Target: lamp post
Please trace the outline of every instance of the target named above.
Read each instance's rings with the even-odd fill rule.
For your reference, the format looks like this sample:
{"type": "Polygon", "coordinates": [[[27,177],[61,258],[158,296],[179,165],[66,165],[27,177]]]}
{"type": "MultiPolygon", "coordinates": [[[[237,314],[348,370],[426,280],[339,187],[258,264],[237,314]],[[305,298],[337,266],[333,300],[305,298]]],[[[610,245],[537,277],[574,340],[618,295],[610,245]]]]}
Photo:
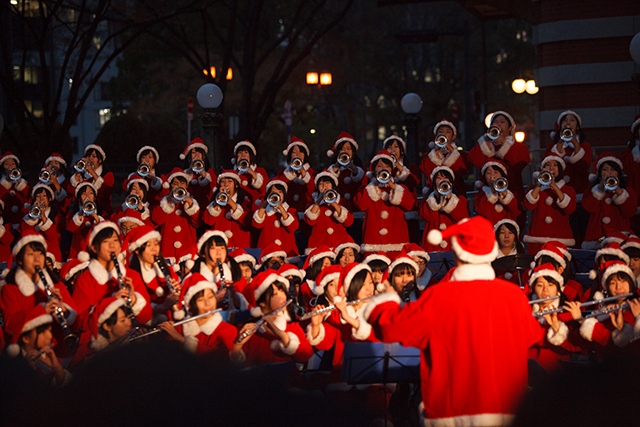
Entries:
{"type": "Polygon", "coordinates": [[[202,126],[204,131],[205,143],[208,148],[208,156],[210,165],[215,171],[219,171],[220,161],[220,140],[222,120],[222,114],[216,109],[221,105],[223,98],[223,94],[220,88],[216,84],[208,83],[200,87],[197,93],[197,100],[199,104],[204,110],[202,117],[202,126]]]}
{"type": "Polygon", "coordinates": [[[417,115],[422,107],[422,101],[419,95],[415,93],[409,93],[404,95],[401,101],[401,107],[405,115],[404,120],[407,134],[406,139],[407,147],[405,155],[407,156],[408,164],[418,164],[418,149],[419,127],[419,119],[417,115]]]}
{"type": "Polygon", "coordinates": [[[332,74],[326,71],[319,74],[315,71],[311,71],[306,74],[306,83],[311,86],[316,86],[318,89],[318,105],[316,109],[318,118],[318,148],[316,151],[316,164],[320,164],[320,153],[322,150],[322,141],[323,133],[321,104],[322,102],[322,94],[321,90],[322,86],[330,86],[332,83],[332,74]]]}
{"type": "MultiPolygon", "coordinates": [[[[629,50],[632,58],[637,65],[640,65],[640,33],[637,33],[632,39],[629,50]]],[[[640,96],[640,73],[635,72],[632,76],[632,80],[636,82],[638,86],[637,92],[640,96]]]]}

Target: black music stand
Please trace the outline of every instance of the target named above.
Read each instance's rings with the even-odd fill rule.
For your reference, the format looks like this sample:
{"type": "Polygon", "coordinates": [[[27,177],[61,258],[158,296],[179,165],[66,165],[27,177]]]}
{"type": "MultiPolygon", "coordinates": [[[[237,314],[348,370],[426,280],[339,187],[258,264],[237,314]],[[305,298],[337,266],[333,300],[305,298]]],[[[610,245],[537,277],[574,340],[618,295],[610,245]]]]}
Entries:
{"type": "Polygon", "coordinates": [[[434,273],[433,277],[440,279],[453,267],[456,265],[453,259],[453,252],[430,252],[429,257],[430,259],[428,263],[427,268],[434,268],[438,270],[438,271],[434,273]]]}

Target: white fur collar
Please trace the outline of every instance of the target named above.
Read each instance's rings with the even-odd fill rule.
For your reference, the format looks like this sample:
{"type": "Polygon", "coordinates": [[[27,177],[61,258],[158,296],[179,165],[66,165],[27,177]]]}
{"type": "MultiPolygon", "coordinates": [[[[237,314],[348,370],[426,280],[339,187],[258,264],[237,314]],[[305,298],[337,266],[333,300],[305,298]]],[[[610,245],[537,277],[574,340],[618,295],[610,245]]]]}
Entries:
{"type": "MultiPolygon", "coordinates": [[[[267,203],[266,214],[266,215],[271,216],[277,213],[279,213],[279,210],[275,208],[268,204],[267,203]]],[[[289,205],[285,202],[283,200],[282,205],[283,209],[286,211],[290,210],[289,209],[289,205]]]]}
{"type": "Polygon", "coordinates": [[[486,280],[491,280],[495,279],[495,272],[489,263],[484,263],[482,264],[464,264],[457,266],[452,275],[451,281],[463,281],[486,280]]]}
{"type": "Polygon", "coordinates": [[[494,157],[503,158],[507,153],[514,143],[514,138],[511,136],[506,136],[505,141],[500,148],[496,151],[496,145],[491,141],[487,141],[485,134],[478,139],[478,143],[481,150],[487,157],[494,157]]]}
{"type": "Polygon", "coordinates": [[[212,315],[206,322],[201,325],[197,325],[197,321],[186,322],[183,326],[183,333],[185,337],[194,337],[201,333],[209,336],[216,330],[223,321],[221,314],[219,312],[212,315]]]}
{"type": "Polygon", "coordinates": [[[557,155],[561,158],[564,158],[565,154],[564,145],[562,144],[556,144],[552,147],[551,152],[557,155]],[[560,146],[561,148],[559,149],[558,147],[560,146]]]}
{"type": "Polygon", "coordinates": [[[0,181],[0,185],[2,185],[5,189],[9,190],[11,187],[13,183],[13,182],[9,180],[3,175],[2,179],[0,181]]]}
{"type": "MultiPolygon", "coordinates": [[[[110,279],[118,280],[118,276],[115,267],[109,272],[103,267],[97,259],[92,259],[89,264],[88,269],[95,280],[101,285],[105,285],[110,279]]],[[[124,265],[118,258],[118,263],[121,271],[124,276],[126,272],[124,265]]]]}
{"type": "MultiPolygon", "coordinates": [[[[101,164],[99,167],[94,170],[97,176],[99,177],[103,176],[102,175],[103,168],[101,164]]],[[[84,178],[87,179],[87,180],[92,178],[92,175],[88,172],[84,172],[84,178]]]]}
{"type": "Polygon", "coordinates": [[[508,254],[509,255],[504,255],[502,251],[500,250],[499,249],[497,259],[500,258],[507,256],[516,255],[517,253],[517,249],[515,243],[508,254]]]}
{"type": "MultiPolygon", "coordinates": [[[[213,271],[209,268],[204,261],[200,266],[200,273],[209,281],[214,283],[218,285],[220,281],[220,275],[214,275],[213,271]]],[[[228,281],[232,280],[232,274],[228,262],[223,263],[223,271],[225,280],[228,281]]]]}
{"type": "MultiPolygon", "coordinates": [[[[17,271],[16,269],[15,280],[16,284],[23,295],[27,297],[33,295],[36,290],[36,284],[34,284],[32,280],[24,271],[21,267],[18,267],[17,271]]],[[[43,272],[47,281],[50,286],[53,286],[53,283],[47,271],[43,269],[43,272]]],[[[44,291],[44,285],[38,275],[37,282],[37,286],[40,290],[44,291]]]]}
{"type": "Polygon", "coordinates": [[[145,262],[140,261],[140,265],[141,275],[145,284],[147,284],[154,280],[156,277],[160,279],[164,279],[164,275],[161,270],[155,262],[148,268],[145,262]]]}
{"type": "MultiPolygon", "coordinates": [[[[297,174],[297,171],[293,170],[290,165],[287,165],[284,172],[283,173],[284,176],[291,181],[293,181],[296,179],[300,180],[297,174]]],[[[308,170],[310,167],[309,163],[304,163],[303,168],[306,172],[303,178],[304,182],[308,182],[310,178],[310,174],[309,174],[308,170]]]]}

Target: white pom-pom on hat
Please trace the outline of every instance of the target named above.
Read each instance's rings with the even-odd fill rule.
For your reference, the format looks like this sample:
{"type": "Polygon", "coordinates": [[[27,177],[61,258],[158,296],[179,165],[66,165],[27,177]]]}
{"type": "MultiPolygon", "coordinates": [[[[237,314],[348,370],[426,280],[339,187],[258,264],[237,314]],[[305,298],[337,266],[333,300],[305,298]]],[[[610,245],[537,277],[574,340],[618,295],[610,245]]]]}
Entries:
{"type": "Polygon", "coordinates": [[[88,252],[84,251],[78,252],[77,259],[82,262],[87,262],[90,260],[90,256],[88,252]]]}
{"type": "Polygon", "coordinates": [[[427,240],[430,244],[435,245],[437,245],[441,243],[443,239],[442,233],[438,230],[432,229],[434,230],[430,230],[427,236],[427,240]]]}
{"type": "Polygon", "coordinates": [[[263,315],[261,307],[254,307],[250,309],[250,313],[252,317],[259,318],[263,315]]]}
{"type": "Polygon", "coordinates": [[[380,293],[382,293],[386,291],[386,287],[385,287],[384,283],[381,282],[376,285],[376,290],[380,293]]]}
{"type": "Polygon", "coordinates": [[[156,296],[161,297],[164,295],[164,289],[162,287],[158,286],[155,291],[156,296]]]}
{"type": "Polygon", "coordinates": [[[595,280],[597,278],[597,274],[596,270],[593,269],[589,271],[589,277],[591,280],[595,280]]]}
{"type": "Polygon", "coordinates": [[[182,320],[185,316],[184,309],[180,308],[182,309],[175,310],[173,314],[173,319],[176,320],[182,320]]]}
{"type": "Polygon", "coordinates": [[[195,263],[193,260],[187,260],[185,263],[185,267],[190,270],[194,267],[195,263]]]}
{"type": "Polygon", "coordinates": [[[476,180],[475,183],[475,187],[478,189],[482,188],[484,184],[483,183],[482,181],[478,180],[476,180]]]}
{"type": "Polygon", "coordinates": [[[328,157],[332,157],[334,153],[332,150],[328,150],[326,154],[327,154],[328,157]]]}
{"type": "Polygon", "coordinates": [[[170,188],[170,184],[167,182],[165,182],[162,184],[163,188],[168,189],[170,188]]]}
{"type": "Polygon", "coordinates": [[[513,276],[510,272],[506,272],[504,276],[506,280],[510,280],[513,276]]]}
{"type": "Polygon", "coordinates": [[[428,145],[428,146],[430,149],[434,149],[435,147],[435,143],[434,141],[430,141],[428,145]]]}

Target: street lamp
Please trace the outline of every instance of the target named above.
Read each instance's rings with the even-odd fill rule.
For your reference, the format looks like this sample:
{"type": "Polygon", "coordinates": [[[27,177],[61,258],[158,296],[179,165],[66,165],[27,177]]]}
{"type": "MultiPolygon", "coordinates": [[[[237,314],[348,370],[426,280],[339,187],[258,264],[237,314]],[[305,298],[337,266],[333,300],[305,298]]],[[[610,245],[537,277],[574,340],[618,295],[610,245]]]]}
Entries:
{"type": "Polygon", "coordinates": [[[422,107],[422,101],[419,95],[415,93],[409,93],[404,95],[401,101],[401,107],[406,116],[404,118],[407,135],[407,148],[406,152],[407,160],[407,164],[418,164],[418,147],[419,125],[419,119],[417,115],[420,111],[422,107]]]}
{"type": "MultiPolygon", "coordinates": [[[[320,164],[320,153],[322,150],[322,141],[323,133],[321,105],[322,101],[322,94],[320,90],[322,86],[330,86],[332,83],[332,74],[326,71],[323,72],[319,75],[316,71],[311,71],[306,74],[306,83],[311,86],[317,86],[318,90],[318,106],[316,110],[318,118],[318,148],[316,151],[316,164],[320,164]]],[[[314,134],[315,130],[310,133],[314,134]]]]}
{"type": "Polygon", "coordinates": [[[221,105],[223,98],[223,94],[220,88],[216,85],[212,83],[207,83],[200,87],[197,93],[197,100],[199,104],[205,111],[202,117],[202,125],[204,130],[205,142],[208,148],[208,156],[211,167],[216,171],[219,171],[220,159],[219,152],[222,118],[222,114],[215,110],[221,105]]]}

